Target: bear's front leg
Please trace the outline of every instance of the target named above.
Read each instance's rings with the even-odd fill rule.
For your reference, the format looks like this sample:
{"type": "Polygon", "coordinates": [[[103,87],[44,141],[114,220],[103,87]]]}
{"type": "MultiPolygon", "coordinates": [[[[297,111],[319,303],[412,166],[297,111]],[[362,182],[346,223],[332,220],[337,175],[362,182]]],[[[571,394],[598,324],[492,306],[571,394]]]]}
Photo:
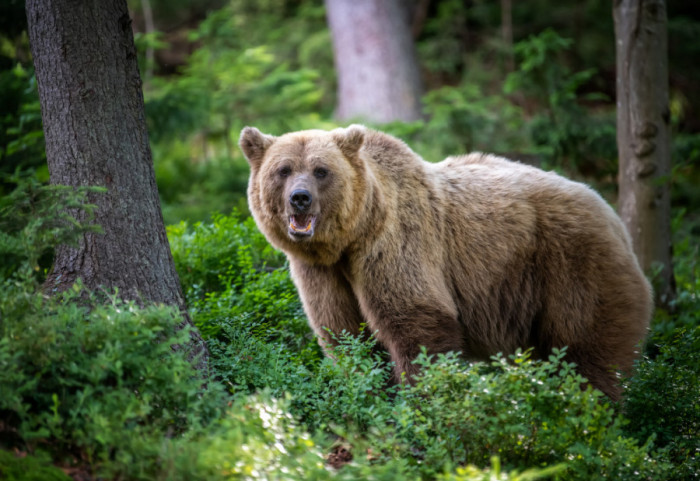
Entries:
{"type": "Polygon", "coordinates": [[[403,382],[413,383],[415,375],[419,373],[419,367],[413,362],[421,351],[421,346],[425,347],[428,354],[446,353],[450,351],[461,351],[463,346],[463,335],[461,325],[454,310],[435,301],[411,306],[407,305],[400,310],[374,310],[369,323],[371,329],[377,332],[377,340],[386,347],[394,364],[394,381],[398,383],[403,382]]]}
{"type": "Polygon", "coordinates": [[[309,265],[301,261],[290,259],[290,269],[293,280],[299,292],[305,312],[309,320],[310,325],[317,335],[319,342],[326,352],[337,343],[333,336],[338,337],[344,331],[352,335],[361,335],[361,326],[365,321],[360,311],[359,305],[350,285],[338,267],[309,265]]]}

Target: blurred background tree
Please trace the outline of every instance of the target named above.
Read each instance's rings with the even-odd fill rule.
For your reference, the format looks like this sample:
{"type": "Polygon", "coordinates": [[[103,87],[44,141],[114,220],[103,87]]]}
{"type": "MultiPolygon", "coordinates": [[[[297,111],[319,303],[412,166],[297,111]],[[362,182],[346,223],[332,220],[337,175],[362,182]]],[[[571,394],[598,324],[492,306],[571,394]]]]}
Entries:
{"type": "Polygon", "coordinates": [[[350,2],[343,0],[326,0],[327,17],[333,40],[335,64],[338,82],[336,117],[340,120],[358,119],[380,123],[417,120],[421,118],[420,98],[422,94],[422,83],[411,30],[411,2],[404,0],[361,0],[350,2]]]}
{"type": "Polygon", "coordinates": [[[675,297],[675,283],[672,264],[670,185],[671,163],[670,118],[668,85],[667,28],[665,0],[623,0],[616,2],[614,10],[617,54],[617,131],[619,158],[619,212],[630,234],[637,258],[646,272],[655,274],[657,280],[655,292],[657,304],[668,308],[675,297]]]}

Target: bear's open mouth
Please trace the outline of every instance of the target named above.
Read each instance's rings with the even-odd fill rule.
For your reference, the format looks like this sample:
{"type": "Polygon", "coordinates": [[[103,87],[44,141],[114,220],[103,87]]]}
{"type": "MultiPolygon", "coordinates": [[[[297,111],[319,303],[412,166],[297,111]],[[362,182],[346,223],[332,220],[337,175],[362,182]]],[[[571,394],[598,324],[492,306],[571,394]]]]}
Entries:
{"type": "Polygon", "coordinates": [[[316,220],[316,216],[308,214],[297,214],[289,216],[289,233],[294,236],[313,236],[316,220]]]}

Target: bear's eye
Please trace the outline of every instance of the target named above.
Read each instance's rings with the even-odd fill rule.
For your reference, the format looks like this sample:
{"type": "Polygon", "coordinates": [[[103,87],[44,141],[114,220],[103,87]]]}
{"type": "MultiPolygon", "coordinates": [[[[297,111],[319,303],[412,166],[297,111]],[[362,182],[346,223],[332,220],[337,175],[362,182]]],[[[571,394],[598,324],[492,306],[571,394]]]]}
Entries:
{"type": "Polygon", "coordinates": [[[282,166],[278,171],[278,175],[283,178],[284,178],[288,177],[291,173],[291,168],[288,166],[282,166]]]}
{"type": "Polygon", "coordinates": [[[326,177],[327,177],[328,173],[329,173],[327,169],[322,167],[318,167],[314,169],[313,175],[318,179],[322,179],[326,177]]]}

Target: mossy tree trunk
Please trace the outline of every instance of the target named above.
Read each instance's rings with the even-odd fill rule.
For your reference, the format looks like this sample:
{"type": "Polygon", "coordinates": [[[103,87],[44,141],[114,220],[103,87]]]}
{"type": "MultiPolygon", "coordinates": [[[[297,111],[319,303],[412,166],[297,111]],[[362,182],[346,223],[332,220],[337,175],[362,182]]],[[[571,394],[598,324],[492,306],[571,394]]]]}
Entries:
{"type": "Polygon", "coordinates": [[[670,141],[666,9],[664,0],[615,0],[613,11],[615,26],[617,65],[617,138],[619,157],[619,212],[631,236],[636,254],[642,267],[648,275],[658,272],[655,282],[657,304],[667,307],[674,296],[675,289],[672,262],[670,191],[671,157],[670,141]]]}
{"type": "Polygon", "coordinates": [[[340,120],[359,119],[380,123],[398,120],[407,121],[419,119],[421,115],[420,99],[422,94],[422,84],[411,30],[410,5],[406,0],[326,0],[327,17],[333,40],[335,63],[338,81],[336,116],[340,120]]]}
{"type": "MultiPolygon", "coordinates": [[[[118,289],[119,297],[143,303],[161,303],[179,307],[184,317],[183,325],[191,322],[186,312],[184,298],[171,254],[162,215],[147,132],[139,71],[126,0],[27,0],[26,5],[30,40],[39,92],[51,183],[72,186],[103,186],[107,192],[91,194],[90,202],[97,205],[95,218],[105,233],[86,233],[77,247],[62,246],[57,249],[54,264],[44,286],[49,293],[68,289],[79,277],[89,289],[118,289]]],[[[194,353],[200,355],[199,368],[206,369],[207,351],[201,338],[195,330],[192,339],[194,353]]]]}

